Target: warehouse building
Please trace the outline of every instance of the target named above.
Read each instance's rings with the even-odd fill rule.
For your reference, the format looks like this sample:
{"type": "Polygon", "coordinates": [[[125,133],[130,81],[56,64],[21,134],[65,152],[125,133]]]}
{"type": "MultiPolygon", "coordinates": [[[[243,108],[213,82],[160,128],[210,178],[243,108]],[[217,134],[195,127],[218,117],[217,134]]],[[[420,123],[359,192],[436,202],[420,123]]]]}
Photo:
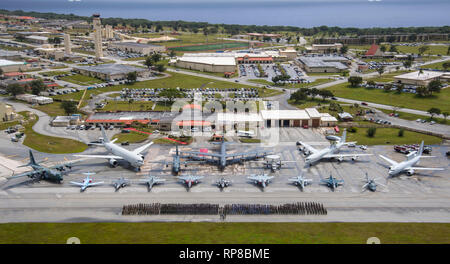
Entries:
{"type": "Polygon", "coordinates": [[[111,42],[108,47],[118,49],[125,52],[129,52],[138,53],[143,55],[147,55],[155,53],[161,53],[166,51],[166,50],[165,46],[149,44],[145,44],[132,42],[111,42]]]}
{"type": "Polygon", "coordinates": [[[23,62],[12,61],[8,60],[0,59],[0,69],[5,73],[14,72],[25,71],[27,68],[26,64],[23,62]]]}
{"type": "Polygon", "coordinates": [[[78,125],[82,123],[81,116],[79,115],[74,115],[70,116],[58,116],[54,118],[51,122],[51,125],[55,127],[66,127],[70,125],[78,125]]]}
{"type": "Polygon", "coordinates": [[[29,94],[23,94],[15,96],[17,97],[15,98],[19,100],[25,101],[31,104],[40,104],[40,105],[44,104],[48,104],[53,103],[53,99],[48,97],[40,96],[29,94]]]}
{"type": "Polygon", "coordinates": [[[19,52],[15,51],[4,50],[0,49],[0,59],[9,60],[20,60],[21,58],[21,56],[19,52]]]}
{"type": "Polygon", "coordinates": [[[88,76],[95,77],[104,80],[108,81],[121,79],[125,79],[128,73],[132,72],[136,72],[138,77],[147,77],[150,75],[150,71],[147,69],[128,65],[116,64],[101,64],[93,66],[80,66],[72,68],[77,72],[83,75],[88,76]]]}
{"type": "Polygon", "coordinates": [[[314,44],[310,47],[306,47],[306,51],[310,53],[320,53],[320,54],[337,52],[344,46],[340,43],[334,43],[332,44],[314,44]]]}
{"type": "Polygon", "coordinates": [[[205,54],[186,54],[183,56],[176,59],[175,64],[178,67],[192,70],[196,70],[206,72],[219,72],[223,73],[226,72],[230,72],[234,73],[236,70],[236,62],[235,58],[233,54],[215,54],[207,53],[205,54]]]}
{"type": "Polygon", "coordinates": [[[420,86],[425,86],[429,83],[434,80],[447,81],[450,77],[450,73],[448,72],[427,71],[423,71],[422,74],[419,70],[414,72],[407,73],[400,75],[394,77],[395,83],[411,85],[420,86]]]}
{"type": "Polygon", "coordinates": [[[266,127],[306,127],[316,127],[328,125],[336,125],[337,119],[329,115],[324,115],[320,113],[314,108],[307,108],[303,110],[261,110],[261,116],[266,127]]]}
{"type": "Polygon", "coordinates": [[[306,72],[317,73],[336,73],[341,72],[347,70],[352,61],[342,56],[302,56],[297,61],[300,65],[306,72]]]}
{"type": "Polygon", "coordinates": [[[33,43],[40,44],[44,44],[48,43],[48,37],[42,36],[30,35],[32,36],[29,36],[25,37],[26,40],[33,43]]]}

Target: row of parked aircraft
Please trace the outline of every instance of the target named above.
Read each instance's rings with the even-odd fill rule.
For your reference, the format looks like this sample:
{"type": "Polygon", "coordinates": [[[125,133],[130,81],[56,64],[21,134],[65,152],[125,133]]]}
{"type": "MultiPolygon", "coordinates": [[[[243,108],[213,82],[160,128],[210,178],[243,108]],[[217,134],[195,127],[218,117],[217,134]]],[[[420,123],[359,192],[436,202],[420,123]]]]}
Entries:
{"type": "MultiPolygon", "coordinates": [[[[180,151],[176,145],[176,152],[171,162],[165,161],[151,161],[151,163],[162,163],[167,166],[171,165],[174,173],[178,174],[181,170],[181,166],[196,163],[206,163],[215,164],[222,170],[228,165],[261,158],[271,158],[271,161],[266,160],[256,162],[263,162],[265,167],[269,168],[273,171],[281,168],[281,166],[294,161],[281,161],[270,151],[253,151],[228,154],[226,146],[233,143],[225,142],[223,138],[221,142],[213,142],[213,144],[221,145],[219,153],[208,153],[197,151],[180,151]],[[182,161],[181,158],[187,158],[187,161],[182,161]]],[[[114,144],[115,140],[110,141],[104,130],[101,126],[102,136],[100,142],[95,144],[105,147],[111,154],[103,155],[74,155],[78,157],[91,158],[103,158],[107,159],[110,165],[114,167],[118,166],[118,160],[125,160],[132,166],[138,169],[144,164],[144,157],[141,153],[154,143],[150,142],[134,150],[128,150],[118,145],[114,144]]],[[[374,154],[359,154],[361,153],[347,154],[339,153],[341,148],[350,144],[354,144],[357,142],[346,142],[346,131],[344,131],[342,137],[335,137],[333,142],[329,147],[319,150],[312,147],[305,142],[299,141],[300,149],[306,156],[305,161],[307,166],[311,166],[324,159],[336,159],[341,162],[345,157],[350,157],[354,160],[361,156],[368,156],[374,154]]],[[[30,162],[22,166],[30,166],[33,170],[25,173],[13,176],[11,178],[27,176],[33,179],[54,181],[59,183],[63,180],[63,176],[67,169],[71,169],[74,162],[69,162],[50,167],[43,166],[36,162],[30,149],[30,162]]],[[[422,141],[418,151],[409,153],[406,160],[402,162],[396,162],[382,155],[379,156],[389,163],[389,178],[404,172],[408,175],[412,175],[417,170],[444,170],[444,168],[428,168],[416,166],[422,158],[431,156],[423,156],[424,142],[422,141]]],[[[266,174],[259,174],[247,176],[250,180],[260,185],[264,188],[274,177],[266,174]]],[[[184,176],[179,180],[184,180],[189,188],[200,180],[204,176],[188,176],[191,178],[184,178],[184,176]]],[[[303,188],[308,182],[299,178],[298,182],[303,188]]],[[[227,186],[231,183],[223,180],[221,186],[227,186]]],[[[157,178],[153,178],[154,183],[150,183],[151,186],[156,183],[157,178]]],[[[87,177],[86,181],[90,181],[88,174],[87,177]]]]}

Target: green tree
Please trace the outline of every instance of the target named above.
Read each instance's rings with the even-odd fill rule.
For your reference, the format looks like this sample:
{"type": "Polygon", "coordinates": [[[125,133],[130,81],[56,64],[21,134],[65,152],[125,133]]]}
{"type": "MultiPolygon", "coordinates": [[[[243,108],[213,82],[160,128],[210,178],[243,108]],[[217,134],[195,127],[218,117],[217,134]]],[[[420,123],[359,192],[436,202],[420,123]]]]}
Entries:
{"type": "Polygon", "coordinates": [[[334,96],[334,95],[331,91],[327,90],[319,90],[319,96],[321,96],[324,102],[327,99],[325,98],[330,98],[334,96]]]}
{"type": "Polygon", "coordinates": [[[144,62],[144,65],[148,67],[149,69],[153,66],[153,62],[152,58],[148,56],[148,58],[147,56],[144,62]]]}
{"type": "Polygon", "coordinates": [[[380,48],[380,49],[382,52],[386,52],[387,49],[385,45],[382,45],[380,48]]]}
{"type": "Polygon", "coordinates": [[[185,97],[185,94],[182,92],[174,88],[168,88],[166,89],[165,89],[158,94],[160,96],[158,97],[163,97],[168,99],[170,103],[173,103],[175,98],[181,98],[185,97]]]}
{"type": "Polygon", "coordinates": [[[412,60],[408,60],[410,59],[407,60],[403,62],[403,66],[407,69],[409,69],[412,65],[412,60]]]}
{"type": "Polygon", "coordinates": [[[47,88],[43,81],[40,79],[36,80],[35,80],[30,83],[30,87],[33,95],[38,95],[47,88]]]}
{"type": "Polygon", "coordinates": [[[176,52],[174,50],[170,50],[169,54],[167,55],[171,58],[172,58],[176,56],[176,52]]]}
{"type": "Polygon", "coordinates": [[[450,62],[445,62],[442,64],[442,68],[443,67],[446,72],[449,67],[450,69],[450,62]]]}
{"type": "Polygon", "coordinates": [[[391,45],[389,51],[392,52],[398,52],[397,47],[396,45],[391,45]]]}
{"type": "Polygon", "coordinates": [[[130,72],[126,75],[128,76],[126,77],[128,82],[131,83],[132,83],[136,82],[137,78],[137,73],[135,72],[130,72]]]}
{"type": "Polygon", "coordinates": [[[380,76],[385,72],[385,70],[384,66],[379,68],[378,67],[377,72],[378,72],[380,76]]]}
{"type": "Polygon", "coordinates": [[[404,135],[404,129],[403,128],[399,130],[398,133],[398,137],[403,137],[404,135]]]}
{"type": "Polygon", "coordinates": [[[348,46],[344,45],[340,48],[340,53],[342,54],[346,54],[348,51],[348,46]]]}
{"type": "Polygon", "coordinates": [[[160,63],[156,65],[156,68],[158,72],[164,72],[166,69],[164,65],[165,64],[160,63]]]}
{"type": "Polygon", "coordinates": [[[432,120],[435,115],[439,115],[441,114],[441,110],[438,108],[432,107],[434,108],[430,108],[428,111],[429,115],[430,114],[431,118],[432,120]]]}
{"type": "Polygon", "coordinates": [[[439,93],[441,89],[441,82],[438,80],[434,80],[430,82],[427,86],[427,89],[429,92],[431,96],[433,92],[435,92],[439,93]]]}
{"type": "Polygon", "coordinates": [[[158,53],[154,53],[153,55],[152,53],[151,60],[155,63],[156,63],[160,61],[162,56],[160,56],[162,55],[158,53]]]}
{"type": "Polygon", "coordinates": [[[373,137],[374,137],[376,133],[376,129],[375,127],[371,127],[367,129],[367,136],[372,138],[373,137]]]}
{"type": "Polygon", "coordinates": [[[7,86],[6,91],[10,94],[14,96],[25,93],[25,89],[22,85],[16,84],[12,84],[7,86]]]}
{"type": "Polygon", "coordinates": [[[358,87],[361,83],[362,85],[363,80],[362,77],[356,76],[352,76],[348,78],[348,82],[350,83],[351,87],[358,87]]]}
{"type": "Polygon", "coordinates": [[[67,115],[69,115],[73,114],[77,112],[77,105],[76,101],[63,101],[60,107],[64,110],[67,115]]]}

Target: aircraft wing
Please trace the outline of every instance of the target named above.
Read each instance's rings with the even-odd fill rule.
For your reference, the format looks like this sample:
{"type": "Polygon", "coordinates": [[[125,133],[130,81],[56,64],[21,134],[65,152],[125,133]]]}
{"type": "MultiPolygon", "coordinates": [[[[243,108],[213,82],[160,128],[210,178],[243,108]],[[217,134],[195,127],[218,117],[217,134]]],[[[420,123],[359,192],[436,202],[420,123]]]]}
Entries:
{"type": "Polygon", "coordinates": [[[301,141],[299,143],[310,152],[313,153],[317,152],[317,149],[314,148],[308,144],[301,141]]]}
{"type": "Polygon", "coordinates": [[[325,158],[331,158],[348,157],[353,157],[357,156],[355,157],[364,156],[370,156],[374,154],[328,154],[323,157],[325,158]]]}
{"type": "Polygon", "coordinates": [[[102,184],[105,182],[102,181],[100,182],[89,183],[89,186],[93,186],[102,184]]]}
{"type": "Polygon", "coordinates": [[[268,154],[272,152],[269,151],[253,151],[249,152],[235,153],[230,154],[226,154],[225,157],[231,157],[233,158],[238,157],[242,157],[243,159],[254,158],[255,156],[259,156],[263,155],[263,156],[268,154]]]}
{"type": "Polygon", "coordinates": [[[70,183],[77,186],[84,186],[84,184],[82,183],[77,182],[73,182],[71,181],[70,183]]]}
{"type": "Polygon", "coordinates": [[[145,150],[146,149],[154,143],[152,142],[149,143],[137,148],[138,149],[133,150],[133,153],[138,154],[139,154],[145,150]]]}
{"type": "Polygon", "coordinates": [[[390,159],[382,155],[379,155],[379,156],[388,162],[392,165],[394,165],[394,166],[398,164],[397,162],[390,159]]]}
{"type": "Polygon", "coordinates": [[[10,177],[8,177],[8,179],[12,179],[22,177],[31,177],[35,175],[38,175],[42,172],[40,171],[31,171],[23,173],[16,175],[14,175],[10,177]]]}
{"type": "Polygon", "coordinates": [[[421,170],[432,170],[439,171],[446,170],[443,168],[434,168],[418,167],[410,167],[406,169],[421,170]]]}
{"type": "Polygon", "coordinates": [[[197,152],[193,151],[183,151],[181,153],[185,154],[183,153],[189,154],[198,155],[197,158],[203,158],[198,156],[202,156],[200,155],[204,156],[219,157],[221,156],[220,154],[212,153],[197,152]]]}
{"type": "Polygon", "coordinates": [[[355,144],[358,142],[356,141],[352,142],[346,142],[341,145],[346,145],[355,144]]]}
{"type": "Polygon", "coordinates": [[[93,158],[98,158],[111,159],[122,160],[123,158],[119,156],[111,155],[73,155],[78,157],[93,158]]]}

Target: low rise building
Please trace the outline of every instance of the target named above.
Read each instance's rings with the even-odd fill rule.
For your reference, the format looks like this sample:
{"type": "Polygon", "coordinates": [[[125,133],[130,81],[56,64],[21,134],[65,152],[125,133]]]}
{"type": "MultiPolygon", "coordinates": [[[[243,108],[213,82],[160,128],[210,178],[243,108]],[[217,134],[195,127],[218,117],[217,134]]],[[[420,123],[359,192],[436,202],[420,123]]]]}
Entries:
{"type": "Polygon", "coordinates": [[[426,71],[417,71],[413,72],[407,73],[400,75],[394,77],[395,83],[411,85],[418,86],[425,86],[429,83],[434,80],[448,80],[450,76],[450,72],[427,71],[426,71]]]}
{"type": "Polygon", "coordinates": [[[19,100],[25,101],[31,104],[40,104],[40,105],[44,104],[48,104],[53,103],[53,99],[48,97],[40,96],[29,94],[23,94],[15,96],[17,97],[15,98],[19,100]]]}
{"type": "Polygon", "coordinates": [[[302,127],[306,126],[313,127],[325,126],[329,124],[334,125],[337,121],[334,117],[327,115],[323,115],[314,108],[307,108],[303,110],[261,110],[261,116],[266,127],[302,127]]]}
{"type": "Polygon", "coordinates": [[[42,36],[30,35],[32,36],[26,36],[25,39],[30,42],[38,44],[44,44],[48,43],[48,37],[42,36]]]}
{"type": "Polygon", "coordinates": [[[344,46],[340,43],[334,43],[330,44],[313,44],[312,46],[308,47],[306,47],[306,51],[310,53],[318,53],[322,54],[327,53],[332,53],[337,52],[344,46]]]}
{"type": "Polygon", "coordinates": [[[114,48],[127,52],[139,53],[143,55],[147,55],[155,53],[161,53],[166,51],[166,50],[165,46],[150,44],[145,44],[133,42],[111,42],[108,47],[110,48],[114,48]]]}
{"type": "Polygon", "coordinates": [[[17,118],[17,115],[14,110],[13,107],[2,102],[0,104],[0,120],[4,122],[11,121],[17,118]]]}
{"type": "Polygon", "coordinates": [[[297,61],[300,65],[306,72],[317,73],[334,73],[341,72],[347,70],[351,62],[350,60],[345,57],[341,56],[301,56],[297,61]]]}
{"type": "Polygon", "coordinates": [[[4,50],[0,49],[0,59],[9,60],[20,60],[21,58],[21,56],[19,52],[15,51],[4,50]]]}
{"type": "Polygon", "coordinates": [[[280,56],[284,56],[288,59],[286,60],[295,60],[293,59],[297,58],[297,50],[291,47],[287,47],[287,48],[279,50],[279,51],[280,56]]]}
{"type": "Polygon", "coordinates": [[[0,68],[4,73],[15,72],[24,71],[27,69],[27,65],[23,62],[12,61],[8,60],[0,59],[0,68]]]}
{"type": "Polygon", "coordinates": [[[82,120],[80,116],[78,115],[73,115],[71,116],[58,116],[54,118],[51,122],[51,125],[55,127],[66,127],[70,125],[78,125],[82,123],[82,120]]]}
{"type": "Polygon", "coordinates": [[[147,77],[150,75],[150,71],[146,68],[142,68],[129,65],[115,64],[101,64],[93,66],[78,66],[73,68],[74,70],[83,75],[88,76],[95,77],[104,80],[108,81],[112,80],[125,79],[128,73],[132,72],[136,72],[139,77],[147,77]]]}
{"type": "Polygon", "coordinates": [[[211,54],[199,55],[188,54],[176,59],[175,64],[178,67],[193,70],[208,72],[236,72],[236,61],[234,55],[228,56],[215,56],[211,54]]]}

